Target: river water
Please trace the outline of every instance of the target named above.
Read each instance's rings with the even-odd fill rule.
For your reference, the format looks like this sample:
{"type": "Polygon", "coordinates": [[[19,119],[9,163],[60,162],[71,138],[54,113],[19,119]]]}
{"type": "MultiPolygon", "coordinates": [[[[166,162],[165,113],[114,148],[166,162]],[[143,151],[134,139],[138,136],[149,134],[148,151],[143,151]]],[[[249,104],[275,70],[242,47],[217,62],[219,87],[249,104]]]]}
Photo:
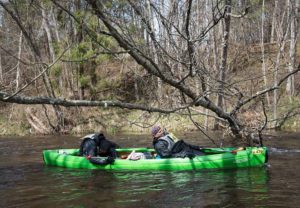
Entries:
{"type": "MultiPolygon", "coordinates": [[[[269,147],[270,152],[269,165],[261,168],[249,168],[236,170],[190,171],[173,172],[169,171],[143,172],[111,172],[95,170],[73,169],[67,169],[56,167],[48,167],[43,164],[42,149],[74,148],[79,146],[80,142],[79,138],[74,136],[44,137],[0,137],[0,207],[79,207],[185,207],[300,207],[300,133],[277,133],[265,139],[265,145],[269,147]]],[[[146,136],[126,135],[116,135],[109,138],[124,147],[151,147],[151,142],[146,136]]],[[[187,136],[190,143],[213,147],[208,140],[202,139],[196,134],[187,136]]]]}

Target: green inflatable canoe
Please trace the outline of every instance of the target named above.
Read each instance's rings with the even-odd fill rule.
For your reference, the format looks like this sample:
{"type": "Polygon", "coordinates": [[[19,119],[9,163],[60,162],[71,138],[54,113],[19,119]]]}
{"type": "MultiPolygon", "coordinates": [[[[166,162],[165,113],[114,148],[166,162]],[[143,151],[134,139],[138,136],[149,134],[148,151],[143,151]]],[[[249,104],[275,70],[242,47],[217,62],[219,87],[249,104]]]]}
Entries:
{"type": "Polygon", "coordinates": [[[172,171],[187,170],[216,169],[225,169],[240,168],[262,166],[267,162],[267,147],[246,147],[244,148],[207,148],[203,150],[207,155],[202,156],[198,156],[191,159],[189,158],[176,158],[158,159],[154,157],[155,153],[154,149],[142,148],[135,148],[117,149],[117,151],[119,156],[112,165],[94,165],[84,157],[78,156],[79,149],[70,149],[48,150],[43,150],[43,158],[46,165],[63,167],[68,168],[98,169],[105,170],[170,170],[172,171]],[[121,159],[128,155],[133,151],[153,155],[153,159],[145,159],[135,160],[121,159]]]}

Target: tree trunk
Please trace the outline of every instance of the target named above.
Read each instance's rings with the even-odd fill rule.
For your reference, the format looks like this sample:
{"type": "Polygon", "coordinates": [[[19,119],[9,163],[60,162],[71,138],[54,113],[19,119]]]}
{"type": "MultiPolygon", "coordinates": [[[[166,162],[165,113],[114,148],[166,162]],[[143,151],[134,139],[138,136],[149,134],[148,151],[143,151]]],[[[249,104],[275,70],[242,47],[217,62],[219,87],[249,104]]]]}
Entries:
{"type": "MultiPolygon", "coordinates": [[[[44,5],[42,5],[42,7],[43,27],[47,37],[48,43],[49,52],[50,58],[50,62],[54,62],[56,58],[55,51],[54,53],[53,41],[49,24],[48,16],[45,10],[44,5]]],[[[62,111],[59,106],[54,106],[54,110],[57,118],[57,125],[55,131],[60,131],[63,126],[63,115],[62,111]]],[[[50,87],[52,92],[51,93],[54,98],[55,96],[55,94],[52,86],[51,84],[49,85],[50,87]]],[[[51,83],[50,81],[48,82],[51,83]]],[[[48,116],[47,117],[48,119],[48,116]]]]}
{"type": "Polygon", "coordinates": [[[1,87],[3,80],[3,75],[2,62],[2,57],[0,52],[0,87],[1,87]]]}
{"type": "Polygon", "coordinates": [[[53,41],[50,29],[48,20],[48,16],[45,11],[45,8],[42,8],[43,26],[45,32],[47,37],[48,43],[49,52],[50,56],[50,62],[52,62],[56,59],[54,51],[53,44],[52,46],[53,41]]]}
{"type": "MultiPolygon", "coordinates": [[[[134,74],[134,84],[135,94],[135,98],[136,100],[140,100],[139,90],[138,83],[138,76],[137,71],[139,70],[135,70],[136,72],[134,74]]],[[[139,66],[138,66],[135,62],[133,67],[136,69],[138,69],[139,66]]]]}
{"type": "MultiPolygon", "coordinates": [[[[281,35],[278,34],[278,42],[279,48],[276,59],[274,69],[274,86],[277,86],[278,84],[278,73],[280,62],[280,60],[284,51],[285,44],[287,39],[287,34],[288,36],[289,32],[290,22],[288,17],[287,19],[287,26],[286,31],[284,31],[283,24],[284,19],[283,17],[281,24],[280,24],[282,28],[279,28],[283,31],[279,34],[281,35]]],[[[274,127],[277,126],[277,122],[278,114],[277,110],[278,98],[278,89],[276,89],[274,90],[273,99],[273,113],[274,127]]],[[[284,14],[283,15],[284,17],[284,14]]]]}
{"type": "MultiPolygon", "coordinates": [[[[294,1],[290,0],[290,12],[291,16],[290,35],[290,43],[289,58],[288,69],[289,73],[293,71],[295,68],[296,51],[297,37],[297,20],[296,9],[297,9],[299,5],[299,1],[298,0],[294,1]]],[[[290,101],[292,100],[292,95],[293,97],[295,89],[294,82],[294,75],[293,75],[288,78],[286,87],[286,91],[289,97],[290,101]]]]}
{"type": "Polygon", "coordinates": [[[22,42],[23,34],[21,30],[19,39],[18,52],[18,57],[16,69],[16,85],[15,90],[17,91],[19,89],[20,75],[20,64],[22,49],[22,42]]]}
{"type": "MultiPolygon", "coordinates": [[[[231,0],[226,0],[225,3],[225,11],[224,24],[223,39],[222,50],[221,61],[221,65],[219,71],[219,91],[217,97],[217,106],[221,109],[223,109],[224,97],[224,85],[226,77],[225,78],[226,72],[227,62],[229,42],[230,25],[230,21],[231,19],[229,14],[231,13],[231,0]]],[[[214,128],[215,129],[219,129],[219,121],[215,121],[214,128]]]]}
{"type": "MultiPolygon", "coordinates": [[[[261,31],[261,44],[262,60],[262,70],[264,83],[265,89],[266,89],[268,85],[267,80],[266,71],[265,60],[265,56],[264,39],[264,29],[265,13],[265,0],[263,0],[262,5],[262,14],[261,31]]],[[[270,102],[269,93],[266,93],[266,97],[268,106],[270,106],[270,102]]]]}
{"type": "MultiPolygon", "coordinates": [[[[151,49],[150,52],[154,54],[154,59],[155,63],[158,63],[159,58],[155,47],[154,45],[155,43],[151,40],[149,32],[155,32],[153,31],[147,31],[147,38],[149,41],[149,48],[151,49]]],[[[154,15],[153,15],[150,3],[150,0],[147,0],[147,18],[151,28],[153,29],[154,27],[154,15]]],[[[161,79],[157,78],[156,77],[157,87],[157,95],[159,102],[162,102],[163,98],[162,85],[163,85],[161,79]]],[[[158,25],[157,26],[158,28],[158,25]]]]}
{"type": "Polygon", "coordinates": [[[275,0],[274,3],[275,4],[272,17],[271,33],[270,42],[273,43],[275,39],[275,32],[276,24],[277,12],[278,4],[278,0],[275,0]]]}
{"type": "MultiPolygon", "coordinates": [[[[43,58],[40,50],[38,45],[35,41],[35,39],[27,30],[22,23],[20,18],[16,15],[15,11],[11,10],[7,5],[0,1],[0,4],[7,12],[12,18],[18,26],[22,32],[24,38],[32,51],[34,55],[34,61],[37,63],[43,63],[43,58]]],[[[44,74],[43,72],[43,80],[46,91],[49,97],[55,98],[56,97],[47,71],[46,70],[44,74]]],[[[61,129],[62,118],[62,114],[58,106],[53,106],[57,119],[57,125],[55,131],[59,132],[61,129]]],[[[44,69],[40,66],[36,66],[37,70],[41,73],[44,69]]]]}

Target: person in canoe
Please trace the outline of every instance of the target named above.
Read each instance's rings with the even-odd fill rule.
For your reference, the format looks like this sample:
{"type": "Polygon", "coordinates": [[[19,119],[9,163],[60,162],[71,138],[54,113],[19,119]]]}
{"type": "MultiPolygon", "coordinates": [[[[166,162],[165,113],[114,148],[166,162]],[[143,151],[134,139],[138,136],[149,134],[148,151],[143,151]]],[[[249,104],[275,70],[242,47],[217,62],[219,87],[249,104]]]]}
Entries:
{"type": "Polygon", "coordinates": [[[161,159],[162,158],[172,158],[170,157],[182,158],[187,157],[192,158],[196,156],[205,155],[201,150],[201,147],[193,145],[187,143],[182,140],[178,140],[173,134],[167,132],[165,129],[158,125],[154,125],[151,130],[151,134],[153,138],[153,145],[155,150],[161,159]]]}
{"type": "Polygon", "coordinates": [[[79,155],[81,156],[85,156],[91,163],[101,165],[112,164],[117,156],[116,150],[115,149],[119,147],[116,143],[113,142],[106,139],[103,133],[95,133],[97,134],[92,134],[84,136],[80,148],[79,155]],[[100,158],[96,156],[105,157],[107,158],[100,158]]]}

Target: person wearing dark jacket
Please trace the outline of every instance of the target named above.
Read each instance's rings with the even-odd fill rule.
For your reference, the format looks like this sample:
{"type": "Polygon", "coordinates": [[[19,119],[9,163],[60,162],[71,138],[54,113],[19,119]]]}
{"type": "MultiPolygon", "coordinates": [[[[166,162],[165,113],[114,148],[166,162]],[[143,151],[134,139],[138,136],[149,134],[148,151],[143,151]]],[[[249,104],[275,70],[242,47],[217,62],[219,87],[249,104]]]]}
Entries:
{"type": "Polygon", "coordinates": [[[178,140],[176,137],[171,134],[168,133],[168,132],[158,125],[156,125],[151,129],[151,133],[153,137],[153,144],[154,148],[158,155],[162,158],[169,158],[173,157],[182,158],[187,157],[192,158],[196,156],[204,155],[204,154],[199,146],[192,145],[187,143],[182,140],[178,140]]]}
{"type": "Polygon", "coordinates": [[[115,149],[118,148],[118,145],[106,139],[104,135],[101,133],[97,133],[95,134],[91,134],[84,137],[80,147],[79,155],[81,156],[85,156],[90,162],[94,164],[101,165],[112,164],[117,156],[117,154],[115,149]],[[96,156],[104,157],[108,157],[106,158],[100,158],[96,156]]]}

